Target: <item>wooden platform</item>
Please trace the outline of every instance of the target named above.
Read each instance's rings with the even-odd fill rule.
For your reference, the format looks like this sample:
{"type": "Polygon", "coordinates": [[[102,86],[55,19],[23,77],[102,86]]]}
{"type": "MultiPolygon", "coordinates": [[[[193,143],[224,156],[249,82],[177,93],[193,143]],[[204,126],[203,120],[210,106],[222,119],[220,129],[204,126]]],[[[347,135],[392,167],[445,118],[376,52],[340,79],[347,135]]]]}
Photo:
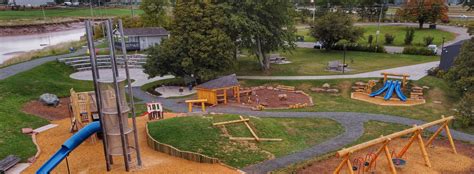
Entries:
{"type": "Polygon", "coordinates": [[[401,101],[397,98],[396,99],[396,95],[394,93],[395,99],[393,96],[390,100],[386,101],[384,99],[382,96],[370,97],[369,94],[362,92],[352,92],[351,94],[351,98],[354,99],[363,101],[368,102],[374,104],[385,106],[412,106],[416,105],[425,104],[426,103],[425,99],[415,99],[407,98],[407,100],[405,102],[401,101]]]}

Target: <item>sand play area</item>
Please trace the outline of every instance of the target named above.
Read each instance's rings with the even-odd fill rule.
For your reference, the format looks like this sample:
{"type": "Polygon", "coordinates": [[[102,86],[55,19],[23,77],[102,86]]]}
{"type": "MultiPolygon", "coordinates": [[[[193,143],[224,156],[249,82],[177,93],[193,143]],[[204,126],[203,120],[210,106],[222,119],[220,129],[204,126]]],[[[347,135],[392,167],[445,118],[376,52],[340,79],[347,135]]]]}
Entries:
{"type": "MultiPolygon", "coordinates": [[[[433,142],[433,147],[426,148],[433,168],[426,167],[420,150],[416,141],[415,141],[403,158],[408,162],[403,168],[397,168],[397,173],[414,174],[438,174],[445,173],[468,174],[474,173],[474,146],[457,141],[455,141],[458,154],[453,153],[450,147],[449,141],[446,139],[438,139],[433,142]]],[[[342,160],[342,158],[338,158],[332,155],[330,158],[312,163],[300,168],[297,173],[305,174],[320,173],[332,173],[337,166],[342,160]]],[[[377,158],[375,170],[372,172],[379,173],[390,173],[387,161],[383,154],[377,158]]],[[[398,152],[409,140],[405,138],[400,139],[396,139],[391,142],[390,149],[393,149],[398,152]]],[[[354,153],[352,156],[351,161],[353,164],[354,158],[360,157],[364,158],[368,152],[376,151],[378,147],[373,147],[354,153]]],[[[341,173],[348,173],[345,166],[341,171],[341,173]]],[[[353,173],[364,173],[358,170],[353,173]]]]}
{"type": "MultiPolygon", "coordinates": [[[[147,146],[145,127],[147,121],[147,117],[137,117],[137,127],[139,131],[140,148],[142,157],[143,164],[142,168],[138,169],[134,165],[132,168],[132,173],[219,173],[240,173],[235,170],[220,164],[207,164],[194,162],[183,159],[170,156],[166,154],[155,151],[147,146]]],[[[106,169],[102,143],[101,141],[97,140],[93,143],[90,138],[74,150],[68,157],[69,167],[71,173],[106,173],[106,169]]],[[[41,149],[41,153],[38,159],[28,168],[23,173],[35,173],[38,168],[52,155],[58,150],[61,145],[72,135],[69,131],[70,125],[70,118],[60,120],[52,121],[52,124],[58,124],[59,126],[43,132],[37,135],[37,141],[41,149]]],[[[123,164],[123,157],[114,157],[111,173],[127,173],[123,164]]],[[[66,160],[63,160],[51,173],[68,173],[66,160]]],[[[164,118],[170,118],[176,116],[176,114],[166,113],[164,118]]]]}

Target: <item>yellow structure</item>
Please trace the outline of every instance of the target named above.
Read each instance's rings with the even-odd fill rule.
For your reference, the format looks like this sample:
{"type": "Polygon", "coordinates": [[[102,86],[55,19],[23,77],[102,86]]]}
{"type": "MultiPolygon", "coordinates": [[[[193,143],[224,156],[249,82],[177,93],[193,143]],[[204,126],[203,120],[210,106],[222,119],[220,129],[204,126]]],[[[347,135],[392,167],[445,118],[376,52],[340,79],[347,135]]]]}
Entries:
{"type": "Polygon", "coordinates": [[[93,91],[87,92],[76,92],[71,87],[70,92],[70,105],[72,117],[72,124],[71,131],[76,131],[92,121],[92,116],[93,112],[96,112],[97,110],[95,106],[95,99],[91,96],[95,93],[93,91]]]}
{"type": "Polygon", "coordinates": [[[212,105],[216,105],[220,102],[225,104],[229,103],[228,102],[229,97],[227,92],[232,91],[231,97],[235,97],[240,104],[240,85],[235,74],[231,74],[233,75],[224,76],[217,79],[212,80],[197,86],[196,88],[197,94],[199,100],[208,100],[205,102],[212,105]]]}
{"type": "Polygon", "coordinates": [[[196,103],[201,103],[202,111],[203,112],[205,112],[206,111],[205,106],[205,102],[207,102],[207,99],[199,99],[195,100],[187,100],[184,102],[188,104],[188,112],[192,112],[193,108],[193,104],[196,103]]]}

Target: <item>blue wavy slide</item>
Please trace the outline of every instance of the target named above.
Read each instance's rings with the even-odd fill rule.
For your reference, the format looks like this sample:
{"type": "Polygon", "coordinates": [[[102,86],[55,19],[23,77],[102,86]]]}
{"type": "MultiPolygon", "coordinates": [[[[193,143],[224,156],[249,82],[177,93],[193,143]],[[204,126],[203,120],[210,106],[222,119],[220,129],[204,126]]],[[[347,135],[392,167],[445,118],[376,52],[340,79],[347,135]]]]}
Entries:
{"type": "Polygon", "coordinates": [[[398,97],[401,101],[406,101],[407,99],[407,98],[403,93],[401,90],[401,82],[399,81],[397,81],[397,84],[395,88],[395,91],[398,97]]]}
{"type": "Polygon", "coordinates": [[[396,86],[399,82],[400,81],[393,81],[390,86],[384,97],[384,100],[388,100],[392,97],[394,90],[396,86]]]}
{"type": "Polygon", "coordinates": [[[52,170],[72,151],[90,136],[99,131],[101,131],[101,127],[99,122],[97,121],[96,121],[89,124],[80,130],[66,141],[56,153],[38,169],[36,173],[39,174],[48,174],[52,170]]]}
{"type": "Polygon", "coordinates": [[[374,92],[369,95],[370,97],[374,97],[381,94],[386,90],[390,88],[389,87],[392,85],[392,81],[391,80],[387,80],[383,87],[380,89],[374,92]]]}

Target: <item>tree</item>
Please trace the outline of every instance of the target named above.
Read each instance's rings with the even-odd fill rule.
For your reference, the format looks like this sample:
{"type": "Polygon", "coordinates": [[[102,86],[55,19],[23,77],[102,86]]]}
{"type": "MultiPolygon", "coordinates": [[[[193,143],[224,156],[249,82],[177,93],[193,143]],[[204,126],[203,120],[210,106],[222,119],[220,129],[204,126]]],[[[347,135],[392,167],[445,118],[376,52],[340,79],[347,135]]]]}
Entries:
{"type": "Polygon", "coordinates": [[[419,29],[423,28],[423,24],[427,22],[436,23],[437,20],[448,21],[448,8],[444,2],[444,0],[408,0],[406,4],[404,4],[402,8],[397,10],[397,15],[408,20],[415,21],[419,22],[419,29]]]}
{"type": "Polygon", "coordinates": [[[273,51],[282,50],[286,50],[294,48],[295,30],[293,23],[293,18],[295,14],[294,6],[292,5],[291,0],[280,0],[238,1],[232,1],[222,0],[217,2],[227,10],[226,12],[229,16],[229,26],[227,30],[231,37],[238,45],[250,49],[255,55],[263,71],[270,70],[270,62],[267,54],[273,51]]]}
{"type": "Polygon", "coordinates": [[[341,40],[346,40],[352,42],[357,41],[362,36],[364,32],[362,28],[353,26],[354,22],[348,15],[341,13],[327,13],[327,14],[317,19],[312,26],[311,31],[311,35],[316,38],[319,38],[321,42],[322,42],[326,49],[332,49],[334,45],[341,40]]]}
{"type": "Polygon", "coordinates": [[[467,6],[468,7],[468,11],[474,10],[474,1],[472,0],[464,0],[463,6],[467,6]]]}
{"type": "Polygon", "coordinates": [[[224,14],[223,10],[217,6],[211,3],[194,1],[178,1],[174,10],[175,19],[171,24],[170,38],[163,41],[162,45],[156,46],[149,50],[149,54],[147,62],[144,67],[146,72],[150,77],[161,76],[170,74],[181,77],[190,76],[194,76],[199,83],[211,79],[232,68],[234,64],[233,53],[234,45],[231,39],[222,28],[224,28],[225,24],[228,20],[224,14]]]}
{"type": "Polygon", "coordinates": [[[140,8],[145,12],[141,15],[144,25],[148,27],[153,27],[157,26],[166,27],[170,21],[169,20],[167,14],[167,10],[168,0],[143,0],[141,3],[140,8]]]}
{"type": "Polygon", "coordinates": [[[472,91],[465,94],[464,95],[461,99],[459,103],[457,105],[457,111],[456,115],[460,122],[463,127],[468,127],[474,125],[474,91],[473,93],[472,91]]]}
{"type": "Polygon", "coordinates": [[[463,94],[467,92],[474,92],[474,58],[473,60],[474,54],[474,38],[472,38],[468,41],[464,42],[459,54],[455,61],[453,66],[449,70],[444,77],[449,81],[453,88],[457,90],[459,93],[463,94]]]}
{"type": "Polygon", "coordinates": [[[357,6],[356,10],[358,15],[360,16],[362,20],[372,21],[377,21],[379,18],[380,13],[382,12],[382,19],[386,18],[385,17],[385,15],[388,9],[388,7],[386,4],[382,9],[382,4],[385,3],[385,0],[362,0],[358,1],[354,1],[357,2],[357,6]]]}

